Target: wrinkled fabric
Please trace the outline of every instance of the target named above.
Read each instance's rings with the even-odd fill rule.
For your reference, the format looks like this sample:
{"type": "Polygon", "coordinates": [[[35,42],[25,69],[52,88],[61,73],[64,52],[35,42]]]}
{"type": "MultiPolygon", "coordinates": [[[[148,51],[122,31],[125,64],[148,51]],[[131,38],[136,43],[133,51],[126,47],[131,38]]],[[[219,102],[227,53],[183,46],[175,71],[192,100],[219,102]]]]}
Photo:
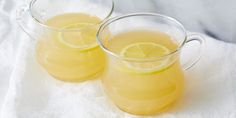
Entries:
{"type": "MultiPolygon", "coordinates": [[[[18,55],[15,68],[10,81],[10,86],[1,111],[2,118],[81,118],[79,117],[86,118],[137,118],[138,116],[131,115],[121,111],[110,100],[103,91],[103,90],[100,80],[93,80],[80,83],[68,83],[56,80],[49,75],[47,73],[37,62],[33,53],[34,51],[31,40],[23,42],[20,48],[21,54],[18,55]]],[[[223,42],[207,37],[206,37],[206,45],[203,51],[201,60],[192,68],[186,71],[186,90],[184,96],[170,109],[161,115],[151,116],[154,118],[236,118],[236,79],[235,81],[236,73],[236,67],[235,63],[236,59],[236,45],[223,42]]],[[[195,57],[197,53],[192,51],[190,47],[188,50],[184,48],[186,54],[190,54],[193,53],[192,57],[195,57]]],[[[189,55],[182,56],[185,58],[189,56],[189,55]]],[[[191,46],[195,47],[193,42],[191,46]]]]}

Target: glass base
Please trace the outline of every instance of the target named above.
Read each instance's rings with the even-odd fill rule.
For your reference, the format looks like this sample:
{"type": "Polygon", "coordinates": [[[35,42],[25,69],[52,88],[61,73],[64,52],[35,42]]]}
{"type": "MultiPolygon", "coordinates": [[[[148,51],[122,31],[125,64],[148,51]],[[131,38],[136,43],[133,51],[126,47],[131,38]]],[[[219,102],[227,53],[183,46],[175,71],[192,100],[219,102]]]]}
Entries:
{"type": "Polygon", "coordinates": [[[130,114],[134,115],[149,116],[156,115],[162,113],[166,111],[171,107],[172,107],[175,102],[173,102],[157,110],[149,111],[141,111],[143,112],[139,111],[133,111],[123,108],[122,108],[117,105],[116,106],[121,110],[130,114]]]}
{"type": "Polygon", "coordinates": [[[102,73],[102,71],[100,71],[96,73],[88,76],[87,77],[79,78],[64,78],[58,77],[55,75],[49,73],[52,77],[58,80],[60,80],[66,82],[70,82],[74,83],[81,82],[88,80],[91,80],[98,79],[102,73]]]}

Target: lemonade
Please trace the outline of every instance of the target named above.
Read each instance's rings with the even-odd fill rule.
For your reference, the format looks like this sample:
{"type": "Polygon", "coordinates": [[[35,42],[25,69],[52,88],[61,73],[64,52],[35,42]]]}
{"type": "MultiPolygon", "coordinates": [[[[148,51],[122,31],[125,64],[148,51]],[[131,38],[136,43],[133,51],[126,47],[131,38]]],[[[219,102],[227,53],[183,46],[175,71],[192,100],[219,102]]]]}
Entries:
{"type": "Polygon", "coordinates": [[[130,113],[143,115],[150,114],[154,114],[162,111],[169,107],[170,105],[180,97],[183,91],[184,85],[184,74],[180,65],[178,54],[170,56],[165,56],[175,51],[179,47],[170,36],[164,33],[156,31],[146,30],[136,30],[118,34],[114,36],[107,42],[106,47],[112,52],[119,55],[119,57],[109,56],[108,61],[109,64],[107,66],[102,80],[105,87],[106,91],[111,98],[118,107],[123,110],[130,113]]]}
{"type": "Polygon", "coordinates": [[[70,81],[72,82],[85,80],[90,79],[98,74],[103,70],[105,62],[105,56],[103,51],[101,50],[96,41],[96,33],[98,28],[98,24],[102,21],[99,18],[85,14],[75,13],[69,13],[60,15],[51,18],[46,21],[46,25],[59,29],[59,31],[51,30],[46,31],[45,35],[38,41],[36,49],[36,53],[38,61],[48,72],[50,74],[58,79],[66,81],[70,81]]]}

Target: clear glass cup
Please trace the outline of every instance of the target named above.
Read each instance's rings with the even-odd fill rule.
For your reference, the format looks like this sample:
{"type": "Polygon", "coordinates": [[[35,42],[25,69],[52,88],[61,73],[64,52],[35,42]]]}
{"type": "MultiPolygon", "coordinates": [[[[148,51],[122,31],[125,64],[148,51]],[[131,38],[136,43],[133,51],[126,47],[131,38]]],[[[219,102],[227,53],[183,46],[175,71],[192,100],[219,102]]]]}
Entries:
{"type": "Polygon", "coordinates": [[[94,78],[101,73],[104,68],[105,60],[105,54],[98,45],[96,41],[96,34],[98,29],[100,25],[105,19],[109,18],[113,11],[114,5],[112,0],[32,0],[29,5],[24,5],[18,10],[17,15],[17,19],[18,23],[21,27],[28,35],[34,39],[36,51],[36,57],[38,61],[46,71],[57,79],[65,81],[74,82],[82,81],[94,78]]]}
{"type": "MultiPolygon", "coordinates": [[[[97,38],[101,48],[106,52],[107,58],[107,62],[104,73],[102,77],[102,82],[106,92],[112,100],[120,109],[129,113],[142,115],[146,115],[155,114],[162,111],[166,110],[173,103],[183,94],[184,88],[184,70],[185,70],[193,66],[200,59],[201,51],[202,47],[204,43],[204,39],[200,36],[196,34],[188,35],[184,27],[176,20],[170,17],[158,14],[150,13],[135,13],[137,14],[132,14],[120,16],[110,19],[103,23],[99,30],[97,34],[97,38]],[[171,37],[171,40],[177,44],[177,48],[162,56],[151,58],[139,58],[125,57],[120,53],[115,51],[111,49],[110,45],[113,41],[114,37],[129,32],[136,31],[138,30],[149,30],[161,32],[166,34],[171,37]],[[188,63],[183,64],[180,57],[183,47],[188,44],[194,42],[199,43],[199,52],[198,56],[194,57],[188,61],[188,63]],[[148,65],[156,66],[155,65],[164,64],[153,71],[147,69],[148,65]],[[138,67],[144,67],[142,68],[136,68],[138,67]]],[[[130,42],[129,45],[136,43],[136,39],[130,40],[125,41],[121,38],[115,42],[112,46],[120,45],[117,47],[124,45],[128,42],[130,42]]],[[[139,37],[136,36],[138,41],[139,37]]]]}

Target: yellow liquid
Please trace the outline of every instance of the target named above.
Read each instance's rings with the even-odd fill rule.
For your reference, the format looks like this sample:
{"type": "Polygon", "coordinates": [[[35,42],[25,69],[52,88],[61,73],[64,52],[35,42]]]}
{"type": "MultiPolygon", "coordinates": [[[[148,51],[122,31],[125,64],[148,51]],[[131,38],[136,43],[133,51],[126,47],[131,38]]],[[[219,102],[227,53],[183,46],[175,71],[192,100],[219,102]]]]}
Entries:
{"type": "MultiPolygon", "coordinates": [[[[179,62],[178,55],[174,55],[168,58],[168,61],[158,60],[160,62],[139,62],[127,61],[119,59],[115,57],[110,56],[108,60],[108,65],[106,66],[102,81],[105,87],[106,91],[110,97],[119,108],[125,111],[133,114],[146,115],[154,114],[162,111],[169,107],[170,105],[180,97],[183,92],[184,84],[184,74],[181,67],[179,62]],[[153,64],[158,64],[166,62],[157,68],[153,68],[153,64]],[[148,70],[147,68],[151,63],[153,70],[148,70]],[[137,67],[142,65],[143,70],[137,67]]],[[[172,41],[171,37],[166,34],[160,32],[144,30],[138,30],[119,34],[113,37],[107,44],[108,49],[117,54],[121,54],[122,50],[128,46],[132,44],[139,43],[154,43],[162,46],[166,48],[171,52],[175,50],[179,46],[173,41],[172,41]]]]}
{"type": "Polygon", "coordinates": [[[69,81],[74,82],[81,81],[93,78],[98,74],[104,69],[105,59],[105,55],[96,42],[96,33],[98,29],[98,25],[101,20],[96,17],[78,13],[67,13],[69,14],[64,14],[52,17],[46,21],[46,25],[66,30],[66,31],[49,30],[43,35],[41,39],[38,40],[36,48],[36,53],[38,61],[47,71],[50,74],[58,79],[65,81],[69,81]]]}

